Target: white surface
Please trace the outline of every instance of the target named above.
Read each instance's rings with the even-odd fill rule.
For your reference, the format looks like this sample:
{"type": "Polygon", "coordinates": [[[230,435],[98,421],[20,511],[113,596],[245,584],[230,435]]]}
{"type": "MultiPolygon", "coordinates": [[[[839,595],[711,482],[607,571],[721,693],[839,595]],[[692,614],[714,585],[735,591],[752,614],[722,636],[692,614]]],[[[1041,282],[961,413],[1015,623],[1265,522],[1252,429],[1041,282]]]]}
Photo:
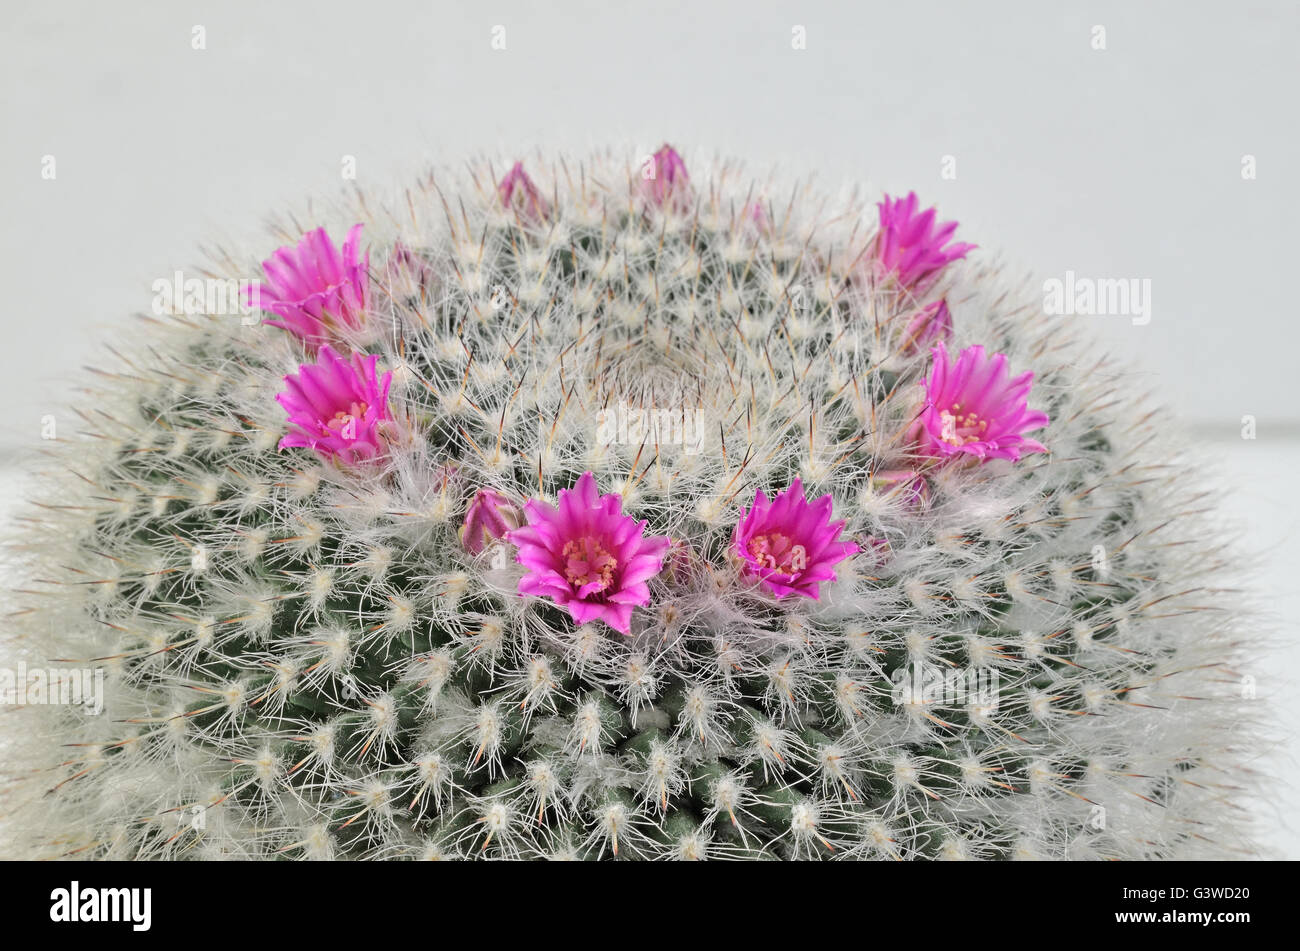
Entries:
{"type": "Polygon", "coordinates": [[[1268,703],[1281,742],[1260,762],[1260,769],[1276,778],[1275,792],[1256,805],[1263,828],[1272,830],[1269,844],[1287,859],[1300,859],[1300,689],[1300,547],[1300,511],[1295,504],[1296,471],[1300,470],[1300,440],[1220,438],[1211,442],[1231,490],[1220,501],[1223,514],[1243,529],[1247,548],[1258,562],[1247,581],[1254,599],[1269,616],[1263,619],[1267,630],[1276,636],[1276,649],[1250,672],[1257,677],[1259,701],[1268,703]]]}
{"type": "MultiPolygon", "coordinates": [[[[1153,387],[1190,420],[1217,435],[1236,488],[1224,504],[1248,525],[1250,545],[1269,553],[1257,580],[1265,599],[1282,618],[1300,617],[1295,580],[1300,563],[1293,489],[1300,450],[1294,364],[1300,333],[1295,301],[1295,209],[1300,206],[1300,149],[1294,119],[1300,6],[1292,3],[1120,2],[867,3],[665,0],[642,4],[497,2],[456,6],[420,0],[356,3],[151,0],[129,4],[48,1],[6,7],[1,38],[0,260],[3,264],[0,451],[37,440],[41,418],[69,395],[58,383],[122,331],[124,314],[149,308],[151,281],[199,263],[198,244],[224,239],[259,248],[262,216],[285,203],[341,188],[341,156],[356,156],[359,185],[386,187],[430,157],[453,162],[481,150],[511,156],[536,148],[618,145],[634,156],[669,141],[818,177],[831,190],[847,179],[893,190],[915,189],[988,253],[1005,249],[1020,270],[1046,277],[1150,278],[1154,313],[1145,327],[1121,317],[1095,318],[1099,335],[1148,373],[1153,387]],[[1259,440],[1234,439],[1242,414],[1258,417],[1259,440]],[[1244,182],[1239,169],[1244,153],[1256,156],[1258,179],[1244,182]],[[58,178],[41,180],[41,157],[53,154],[58,178]],[[945,155],[956,157],[957,179],[939,177],[945,155]],[[205,26],[207,49],[191,49],[193,26],[205,26]],[[790,48],[795,25],[806,27],[807,49],[790,48]],[[506,27],[506,50],[490,48],[495,25],[506,27]],[[1106,50],[1090,46],[1097,25],[1106,27],[1106,50]]],[[[1300,664],[1293,626],[1261,687],[1286,723],[1300,722],[1293,672],[1300,664]]],[[[1265,808],[1286,854],[1300,858],[1295,762],[1280,749],[1270,763],[1292,786],[1265,808]]]]}

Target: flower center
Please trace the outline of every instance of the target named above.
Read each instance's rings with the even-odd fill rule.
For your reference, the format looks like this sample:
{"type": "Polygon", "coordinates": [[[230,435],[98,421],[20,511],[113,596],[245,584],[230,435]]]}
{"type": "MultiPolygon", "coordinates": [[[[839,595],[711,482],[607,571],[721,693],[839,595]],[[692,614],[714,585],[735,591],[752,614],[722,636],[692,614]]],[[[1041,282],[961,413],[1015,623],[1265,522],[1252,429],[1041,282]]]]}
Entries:
{"type": "Polygon", "coordinates": [[[940,410],[941,427],[940,438],[951,445],[958,446],[983,439],[988,426],[988,420],[980,418],[979,414],[973,411],[962,413],[960,403],[954,402],[950,410],[940,410]]]}
{"type": "Polygon", "coordinates": [[[803,545],[793,543],[789,537],[779,532],[770,532],[752,537],[748,544],[749,555],[760,565],[787,574],[793,574],[806,568],[808,563],[807,552],[803,545]]]}
{"type": "Polygon", "coordinates": [[[348,411],[338,410],[326,424],[327,428],[338,433],[345,439],[353,440],[357,438],[357,421],[367,412],[368,404],[364,402],[353,402],[348,411]]]}
{"type": "Polygon", "coordinates": [[[598,586],[595,591],[603,591],[612,584],[614,571],[617,566],[616,560],[600,543],[595,537],[584,536],[567,542],[562,551],[562,555],[565,560],[565,578],[577,589],[594,583],[598,586]]]}

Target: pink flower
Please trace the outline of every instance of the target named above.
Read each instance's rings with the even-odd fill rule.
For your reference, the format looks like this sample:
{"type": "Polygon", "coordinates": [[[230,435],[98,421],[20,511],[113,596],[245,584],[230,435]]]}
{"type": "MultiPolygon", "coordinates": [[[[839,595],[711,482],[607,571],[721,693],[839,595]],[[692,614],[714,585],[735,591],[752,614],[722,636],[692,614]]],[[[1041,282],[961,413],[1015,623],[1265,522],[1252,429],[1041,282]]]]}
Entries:
{"type": "Polygon", "coordinates": [[[837,540],[846,522],[830,523],[832,500],[829,493],[810,503],[805,497],[800,479],[796,477],[790,486],[770,501],[761,490],[757,491],[755,501],[739,520],[733,535],[733,549],[741,560],[745,572],[760,579],[767,588],[780,599],[795,594],[819,600],[819,582],[837,578],[831,567],[860,550],[855,542],[837,540]]]}
{"type": "Polygon", "coordinates": [[[460,534],[461,543],[467,551],[474,555],[479,555],[489,543],[505,536],[520,525],[522,520],[519,509],[492,489],[479,489],[468,507],[460,534]]]}
{"type": "Polygon", "coordinates": [[[935,280],[946,265],[965,256],[976,245],[963,243],[948,243],[958,225],[957,221],[935,226],[936,211],[933,207],[918,215],[916,193],[909,193],[905,199],[893,199],[887,196],[878,204],[880,227],[871,251],[878,272],[882,277],[893,273],[903,286],[915,292],[923,291],[935,280]]]}
{"type": "Polygon", "coordinates": [[[617,494],[598,495],[594,477],[587,471],[570,490],[561,490],[557,507],[532,499],[523,506],[527,525],[508,533],[507,539],[518,547],[517,561],[528,569],[518,586],[519,594],[546,597],[566,608],[578,625],[600,619],[622,633],[629,634],[632,607],[650,603],[647,580],[660,572],[670,541],[667,536],[643,537],[647,523],[621,514],[622,498],[617,494]]]}
{"type": "Polygon", "coordinates": [[[392,419],[387,404],[392,375],[390,371],[380,380],[377,375],[377,356],[354,353],[349,360],[342,357],[327,344],[320,348],[316,364],[302,364],[297,374],[284,377],[287,389],[276,397],[287,413],[291,431],[279,442],[280,448],[302,447],[312,449],[325,460],[338,459],[350,464],[375,457],[382,449],[381,426],[392,419]]]}
{"type": "Polygon", "coordinates": [[[688,210],[691,203],[690,181],[683,159],[671,146],[665,144],[659,151],[653,154],[642,170],[642,194],[649,204],[681,212],[688,210]]]}
{"type": "Polygon", "coordinates": [[[358,223],[350,229],[340,252],[323,228],[307,233],[296,247],[282,247],[262,265],[267,277],[265,285],[249,290],[249,304],[276,315],[281,319],[266,322],[295,334],[312,347],[338,338],[340,329],[357,329],[364,326],[369,299],[369,252],[363,261],[359,259],[359,238],[363,225],[358,223]]]}
{"type": "Polygon", "coordinates": [[[523,169],[522,162],[517,161],[498,186],[498,193],[504,207],[508,209],[517,207],[521,217],[536,222],[544,221],[549,216],[549,207],[536,185],[523,169]]]}
{"type": "Polygon", "coordinates": [[[952,335],[952,317],[945,300],[941,299],[928,305],[911,319],[904,330],[902,348],[905,353],[913,354],[919,352],[925,345],[937,342],[946,342],[952,335]]]}
{"type": "Polygon", "coordinates": [[[979,459],[1000,458],[1018,460],[1023,453],[1046,452],[1046,447],[1023,433],[1048,425],[1049,419],[1044,413],[1027,409],[1027,400],[1033,380],[1033,371],[1008,379],[1007,357],[1000,353],[988,358],[982,346],[970,346],[960,353],[955,364],[951,364],[945,346],[941,343],[932,348],[933,364],[929,378],[921,382],[926,391],[926,403],[908,434],[923,455],[947,459],[964,452],[979,459]]]}

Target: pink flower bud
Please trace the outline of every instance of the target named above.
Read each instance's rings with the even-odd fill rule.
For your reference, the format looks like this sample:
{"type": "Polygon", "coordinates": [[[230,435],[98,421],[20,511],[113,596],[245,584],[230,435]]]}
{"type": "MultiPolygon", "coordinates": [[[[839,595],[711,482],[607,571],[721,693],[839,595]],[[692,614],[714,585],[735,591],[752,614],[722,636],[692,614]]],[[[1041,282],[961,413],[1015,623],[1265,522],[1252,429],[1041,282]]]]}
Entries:
{"type": "Polygon", "coordinates": [[[742,212],[742,226],[746,235],[752,239],[771,237],[772,232],[772,223],[765,207],[760,201],[755,200],[746,205],[742,212]]]}
{"type": "Polygon", "coordinates": [[[689,210],[691,203],[691,190],[689,178],[683,159],[671,146],[665,144],[660,150],[652,155],[642,168],[642,194],[649,205],[681,212],[689,210]]]}
{"type": "Polygon", "coordinates": [[[881,536],[870,535],[865,538],[866,545],[864,552],[874,558],[876,565],[881,565],[888,560],[892,553],[891,547],[887,539],[881,536]]]}
{"type": "Polygon", "coordinates": [[[873,487],[882,487],[888,490],[893,490],[899,494],[905,506],[912,511],[928,506],[930,499],[930,492],[928,480],[916,470],[882,470],[874,473],[871,478],[873,487]]]}
{"type": "Polygon", "coordinates": [[[464,548],[473,555],[478,555],[493,541],[504,538],[508,532],[519,526],[522,521],[519,509],[510,503],[498,493],[490,489],[480,489],[475,495],[466,512],[464,523],[460,531],[460,539],[464,548]]]}
{"type": "Polygon", "coordinates": [[[433,272],[428,262],[399,239],[394,244],[388,258],[386,272],[391,283],[403,282],[408,287],[412,288],[425,286],[432,278],[433,272]]]}
{"type": "Polygon", "coordinates": [[[696,556],[691,546],[684,540],[673,538],[670,543],[664,566],[674,583],[685,586],[691,579],[696,556]]]}
{"type": "Polygon", "coordinates": [[[926,306],[910,320],[904,331],[902,346],[903,353],[915,354],[928,345],[937,342],[945,342],[950,339],[952,332],[952,317],[945,300],[941,299],[926,306]]]}
{"type": "Polygon", "coordinates": [[[504,207],[509,210],[515,210],[521,219],[535,223],[543,221],[549,217],[550,209],[537,186],[524,170],[521,162],[516,162],[498,186],[498,193],[504,207]]]}

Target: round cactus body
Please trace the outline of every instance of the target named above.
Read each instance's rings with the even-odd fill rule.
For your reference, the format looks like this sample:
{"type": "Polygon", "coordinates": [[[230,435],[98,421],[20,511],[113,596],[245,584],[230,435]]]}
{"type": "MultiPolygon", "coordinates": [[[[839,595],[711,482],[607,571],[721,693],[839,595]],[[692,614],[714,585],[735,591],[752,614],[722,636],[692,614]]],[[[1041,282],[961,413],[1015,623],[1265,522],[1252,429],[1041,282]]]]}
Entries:
{"type": "Polygon", "coordinates": [[[1043,316],[1036,295],[1007,284],[993,260],[907,198],[870,205],[749,179],[735,165],[687,163],[667,147],[639,164],[604,156],[426,176],[388,206],[369,195],[279,227],[265,247],[214,262],[212,275],[247,282],[252,316],[190,306],[147,318],[60,429],[16,550],[24,577],[3,639],[4,663],[47,672],[51,691],[84,674],[92,703],[30,703],[4,710],[6,839],[15,855],[127,858],[1162,858],[1251,854],[1241,806],[1242,633],[1220,588],[1221,560],[1187,448],[1121,375],[1075,340],[1070,318],[1043,316]]]}

